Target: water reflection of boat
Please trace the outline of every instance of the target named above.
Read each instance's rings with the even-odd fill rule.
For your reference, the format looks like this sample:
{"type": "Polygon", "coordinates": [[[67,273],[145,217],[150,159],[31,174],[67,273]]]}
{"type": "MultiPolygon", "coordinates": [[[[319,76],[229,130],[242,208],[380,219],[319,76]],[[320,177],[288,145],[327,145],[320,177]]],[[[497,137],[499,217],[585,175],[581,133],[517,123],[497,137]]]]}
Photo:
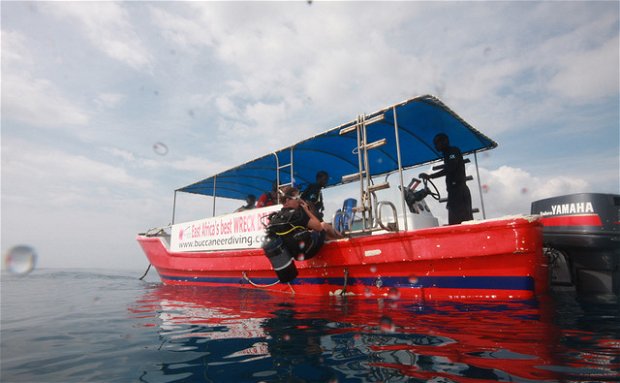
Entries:
{"type": "Polygon", "coordinates": [[[447,133],[453,145],[467,155],[494,148],[496,143],[472,127],[440,101],[432,96],[422,96],[391,106],[285,148],[182,188],[175,192],[183,192],[212,196],[215,208],[215,197],[243,199],[250,194],[258,195],[271,188],[275,179],[276,186],[313,182],[317,170],[328,169],[331,177],[326,187],[337,186],[347,182],[358,182],[359,188],[358,207],[335,214],[333,221],[344,231],[347,238],[326,243],[316,258],[283,264],[283,268],[298,268],[298,277],[289,283],[278,283],[271,264],[260,247],[264,230],[260,219],[280,207],[270,207],[177,224],[140,234],[137,239],[164,283],[182,285],[232,286],[308,295],[323,295],[347,293],[379,297],[386,296],[396,289],[400,295],[423,300],[487,300],[530,299],[547,291],[548,271],[542,251],[541,223],[534,215],[470,222],[441,228],[422,199],[429,194],[430,187],[416,191],[410,189],[403,177],[403,170],[442,159],[442,155],[434,149],[433,139],[437,133],[447,133]],[[389,189],[397,197],[394,201],[385,196],[389,189]],[[393,174],[398,179],[390,184],[387,177],[393,174]],[[356,213],[360,221],[354,225],[356,213]]]}
{"type": "Polygon", "coordinates": [[[131,308],[149,325],[155,320],[162,342],[161,351],[174,356],[162,361],[163,368],[148,373],[171,375],[159,380],[174,381],[174,376],[190,381],[197,379],[203,381],[326,381],[350,382],[382,381],[401,382],[412,380],[470,382],[497,381],[560,381],[565,378],[603,380],[619,376],[612,371],[618,362],[611,360],[607,368],[574,357],[578,350],[567,350],[562,343],[563,338],[572,335],[554,324],[552,303],[548,301],[517,301],[500,304],[437,303],[430,305],[420,305],[410,300],[285,297],[241,289],[161,286],[153,289],[131,308]]]}

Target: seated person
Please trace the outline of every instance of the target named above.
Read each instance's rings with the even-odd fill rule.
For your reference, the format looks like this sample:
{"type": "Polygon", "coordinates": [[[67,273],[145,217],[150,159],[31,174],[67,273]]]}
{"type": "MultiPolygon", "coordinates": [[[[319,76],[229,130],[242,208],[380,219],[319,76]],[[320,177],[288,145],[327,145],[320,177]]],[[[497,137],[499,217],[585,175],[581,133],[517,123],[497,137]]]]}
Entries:
{"type": "Polygon", "coordinates": [[[321,221],[323,220],[323,209],[324,211],[323,197],[321,191],[327,184],[329,179],[329,174],[325,171],[321,170],[316,173],[316,182],[309,185],[300,196],[305,201],[310,203],[313,210],[317,218],[321,221]]]}
{"type": "Polygon", "coordinates": [[[276,204],[278,199],[277,188],[277,184],[275,181],[272,185],[272,190],[261,195],[256,203],[257,208],[275,205],[276,204]]]}
{"type": "Polygon", "coordinates": [[[255,207],[256,199],[255,195],[251,194],[249,194],[246,198],[246,205],[242,206],[234,211],[236,212],[240,212],[246,210],[254,209],[255,207]]]}
{"type": "Polygon", "coordinates": [[[320,221],[310,209],[308,204],[303,200],[301,199],[298,188],[292,187],[288,187],[284,189],[281,201],[283,205],[283,209],[294,209],[298,214],[298,219],[295,223],[300,226],[303,226],[311,230],[319,232],[324,231],[326,234],[327,239],[339,239],[344,237],[339,233],[328,223],[320,221]]]}
{"type": "Polygon", "coordinates": [[[268,229],[268,233],[281,237],[289,250],[293,254],[303,253],[306,260],[315,255],[325,239],[338,239],[343,237],[329,224],[318,220],[305,201],[301,200],[298,189],[290,186],[284,188],[281,200],[283,207],[279,212],[272,213],[269,218],[270,222],[268,229]]]}

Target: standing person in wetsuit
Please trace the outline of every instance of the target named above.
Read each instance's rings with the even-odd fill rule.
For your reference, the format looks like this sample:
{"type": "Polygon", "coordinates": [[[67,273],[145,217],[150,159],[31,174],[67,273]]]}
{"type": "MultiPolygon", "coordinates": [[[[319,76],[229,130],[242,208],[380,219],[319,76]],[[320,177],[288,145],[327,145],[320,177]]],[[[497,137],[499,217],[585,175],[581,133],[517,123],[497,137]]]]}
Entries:
{"type": "Polygon", "coordinates": [[[420,173],[419,178],[424,179],[428,179],[437,178],[445,175],[448,198],[447,207],[448,211],[449,225],[459,224],[464,221],[473,220],[471,196],[470,191],[466,184],[465,166],[461,152],[458,148],[450,145],[448,136],[443,133],[439,133],[434,138],[434,145],[436,150],[443,153],[444,157],[444,167],[438,172],[429,175],[425,173],[420,173]]]}
{"type": "Polygon", "coordinates": [[[323,188],[327,185],[329,178],[329,174],[325,171],[321,170],[316,173],[316,182],[309,185],[300,196],[305,201],[311,203],[311,205],[315,214],[320,221],[323,221],[323,211],[324,209],[323,198],[321,190],[323,188]]]}

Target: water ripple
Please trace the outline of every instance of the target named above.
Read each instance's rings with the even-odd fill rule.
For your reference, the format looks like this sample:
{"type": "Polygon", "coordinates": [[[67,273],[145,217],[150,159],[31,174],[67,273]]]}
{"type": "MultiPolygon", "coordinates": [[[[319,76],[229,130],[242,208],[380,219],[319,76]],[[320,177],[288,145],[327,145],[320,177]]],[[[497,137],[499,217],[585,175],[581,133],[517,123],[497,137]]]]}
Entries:
{"type": "Polygon", "coordinates": [[[615,303],[593,304],[563,297],[535,302],[517,302],[490,304],[421,304],[402,300],[344,299],[338,298],[312,299],[230,289],[169,287],[141,282],[124,275],[70,272],[46,273],[37,269],[25,278],[3,278],[1,335],[2,357],[1,382],[128,382],[233,382],[465,382],[514,381],[524,382],[609,381],[620,380],[620,329],[618,307],[615,303]]]}

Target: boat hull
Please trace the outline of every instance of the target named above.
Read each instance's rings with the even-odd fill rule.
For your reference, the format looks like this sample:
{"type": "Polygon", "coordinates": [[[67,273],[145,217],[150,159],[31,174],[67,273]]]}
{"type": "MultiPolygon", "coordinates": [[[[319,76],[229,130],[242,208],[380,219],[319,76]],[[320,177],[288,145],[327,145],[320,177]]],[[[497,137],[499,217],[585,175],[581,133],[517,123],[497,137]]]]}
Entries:
{"type": "Polygon", "coordinates": [[[137,239],[151,263],[157,270],[163,283],[173,285],[235,286],[242,288],[259,289],[301,295],[324,295],[353,294],[368,297],[396,296],[421,300],[488,300],[529,299],[546,292],[548,285],[548,268],[542,249],[542,224],[535,217],[521,217],[432,228],[406,232],[376,234],[327,242],[315,258],[305,261],[296,261],[299,276],[289,284],[278,283],[271,265],[261,249],[203,252],[170,252],[165,237],[140,235],[137,239]]]}

